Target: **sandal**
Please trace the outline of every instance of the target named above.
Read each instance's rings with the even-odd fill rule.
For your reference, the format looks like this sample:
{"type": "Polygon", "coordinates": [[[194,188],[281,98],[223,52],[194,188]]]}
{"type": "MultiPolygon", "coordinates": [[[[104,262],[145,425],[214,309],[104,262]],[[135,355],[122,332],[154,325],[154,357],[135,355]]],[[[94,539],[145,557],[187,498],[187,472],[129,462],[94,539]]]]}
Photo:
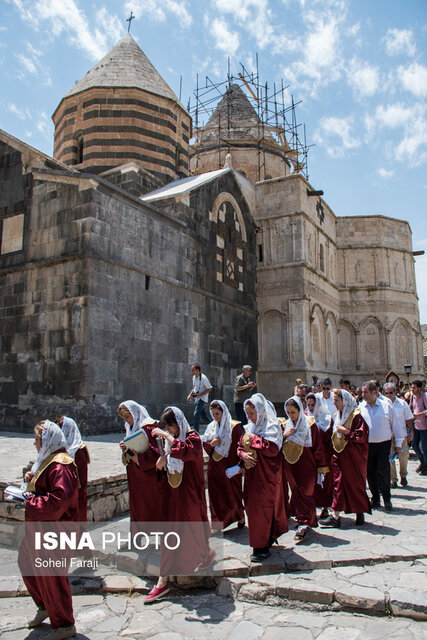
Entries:
{"type": "Polygon", "coordinates": [[[301,530],[297,530],[294,536],[294,540],[297,542],[301,542],[305,539],[307,531],[307,528],[305,528],[301,530]]]}

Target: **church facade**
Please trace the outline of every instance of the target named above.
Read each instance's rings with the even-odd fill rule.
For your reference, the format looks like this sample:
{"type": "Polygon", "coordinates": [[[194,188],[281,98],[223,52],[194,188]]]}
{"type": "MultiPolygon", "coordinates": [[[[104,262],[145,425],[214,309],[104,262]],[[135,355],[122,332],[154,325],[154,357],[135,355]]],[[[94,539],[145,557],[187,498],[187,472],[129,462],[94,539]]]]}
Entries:
{"type": "Polygon", "coordinates": [[[241,88],[231,85],[225,98],[232,115],[224,144],[216,137],[224,100],[190,147],[193,130],[189,114],[128,33],[61,101],[53,116],[55,127],[54,158],[48,156],[6,133],[0,131],[0,208],[1,230],[0,273],[1,350],[0,359],[0,428],[29,429],[37,418],[68,413],[92,433],[117,429],[116,410],[119,402],[131,398],[146,405],[154,417],[169,403],[191,411],[185,399],[191,385],[190,365],[198,360],[214,387],[212,395],[231,403],[234,377],[246,362],[256,367],[258,389],[278,405],[289,395],[296,379],[329,374],[335,383],[344,375],[356,383],[373,376],[381,378],[391,369],[404,376],[404,363],[411,362],[413,374],[422,376],[423,360],[410,226],[406,221],[380,216],[337,217],[301,174],[286,145],[267,135],[263,139],[265,163],[264,180],[258,180],[255,172],[259,148],[257,116],[241,88]]]}

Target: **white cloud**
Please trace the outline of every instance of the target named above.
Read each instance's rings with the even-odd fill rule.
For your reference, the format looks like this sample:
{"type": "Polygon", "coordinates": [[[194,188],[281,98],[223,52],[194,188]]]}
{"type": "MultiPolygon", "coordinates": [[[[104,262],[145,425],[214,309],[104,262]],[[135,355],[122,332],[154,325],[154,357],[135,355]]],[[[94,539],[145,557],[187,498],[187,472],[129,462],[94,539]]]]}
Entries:
{"type": "Polygon", "coordinates": [[[190,27],[193,21],[191,12],[188,8],[186,0],[129,0],[124,4],[124,9],[129,15],[132,10],[137,20],[140,18],[145,20],[147,16],[151,20],[159,22],[166,22],[168,13],[177,18],[181,26],[185,28],[190,27]]]}
{"type": "Polygon", "coordinates": [[[425,104],[417,103],[408,107],[398,103],[397,104],[384,106],[378,106],[375,112],[374,121],[378,128],[400,129],[402,137],[397,145],[394,140],[393,147],[393,154],[396,160],[404,162],[413,167],[419,166],[427,160],[427,125],[426,108],[425,104]]]}
{"type": "Polygon", "coordinates": [[[389,56],[393,56],[401,54],[406,54],[411,57],[415,55],[416,51],[414,40],[414,35],[412,31],[408,29],[389,28],[384,39],[386,52],[389,56]]]}
{"type": "Polygon", "coordinates": [[[230,30],[225,20],[219,18],[214,19],[211,27],[212,33],[215,39],[215,46],[219,49],[232,56],[234,56],[239,46],[239,36],[237,32],[230,30]]]}
{"type": "Polygon", "coordinates": [[[394,171],[392,170],[388,170],[382,167],[377,170],[378,175],[383,178],[386,179],[393,177],[394,173],[394,171]]]}
{"type": "Polygon", "coordinates": [[[77,5],[75,0],[26,0],[13,0],[23,20],[28,21],[38,32],[45,24],[49,31],[49,37],[55,38],[65,35],[70,43],[86,52],[92,59],[97,60],[105,54],[110,44],[115,42],[123,30],[123,24],[116,15],[108,13],[105,8],[101,8],[96,15],[96,28],[92,30],[89,25],[88,19],[82,10],[77,5]]]}
{"type": "Polygon", "coordinates": [[[33,74],[37,73],[37,68],[35,64],[31,58],[27,57],[23,54],[17,54],[16,56],[18,60],[28,72],[33,74]]]}
{"type": "Polygon", "coordinates": [[[327,147],[327,153],[332,157],[339,158],[345,156],[347,152],[358,148],[361,144],[361,140],[355,137],[352,132],[354,125],[353,116],[344,117],[330,116],[321,119],[320,124],[320,129],[314,136],[315,141],[323,146],[327,147]]]}
{"type": "Polygon", "coordinates": [[[418,97],[423,97],[427,96],[427,67],[424,66],[418,63],[414,63],[406,68],[401,65],[398,69],[398,76],[405,89],[409,91],[418,97]]]}
{"type": "Polygon", "coordinates": [[[368,63],[363,63],[356,59],[353,59],[350,64],[348,76],[348,84],[353,87],[355,95],[362,98],[374,95],[378,89],[379,85],[379,71],[377,67],[369,65],[368,63]]]}
{"type": "Polygon", "coordinates": [[[29,112],[27,108],[23,108],[16,106],[14,103],[10,102],[7,105],[7,109],[12,113],[18,117],[19,119],[24,120],[30,117],[30,116],[29,112]]]}
{"type": "MultiPolygon", "coordinates": [[[[245,32],[252,36],[257,46],[262,49],[269,44],[274,48],[278,48],[282,49],[287,40],[283,33],[276,34],[272,23],[273,17],[272,12],[269,6],[268,0],[214,0],[215,9],[223,14],[231,14],[235,22],[244,28],[245,32]]],[[[281,25],[282,32],[285,25],[281,25]]]]}
{"type": "Polygon", "coordinates": [[[396,128],[404,126],[407,123],[414,117],[414,109],[403,105],[399,103],[385,106],[380,105],[376,108],[375,117],[376,122],[381,126],[392,128],[396,128]]]}

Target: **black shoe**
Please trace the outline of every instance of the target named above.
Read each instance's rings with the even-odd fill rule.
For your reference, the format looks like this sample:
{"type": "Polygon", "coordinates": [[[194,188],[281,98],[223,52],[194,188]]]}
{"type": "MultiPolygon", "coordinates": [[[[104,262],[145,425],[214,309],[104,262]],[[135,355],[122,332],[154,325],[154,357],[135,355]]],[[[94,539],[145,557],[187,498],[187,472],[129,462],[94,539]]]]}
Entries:
{"type": "Polygon", "coordinates": [[[255,563],[256,562],[261,562],[270,556],[270,552],[269,551],[265,551],[267,552],[255,553],[250,556],[250,561],[255,563]]]}
{"type": "Polygon", "coordinates": [[[372,498],[370,502],[371,503],[371,507],[372,509],[379,508],[381,506],[380,499],[374,499],[372,498]]]}
{"type": "Polygon", "coordinates": [[[406,478],[402,478],[400,482],[401,486],[403,487],[408,485],[408,482],[406,478]]]}
{"type": "Polygon", "coordinates": [[[365,522],[364,514],[362,513],[356,515],[355,525],[358,526],[360,526],[364,524],[365,522]]]}
{"type": "Polygon", "coordinates": [[[423,476],[427,476],[427,467],[423,467],[419,474],[419,475],[423,476]]]}
{"type": "Polygon", "coordinates": [[[329,512],[328,508],[324,507],[326,508],[322,508],[322,510],[319,516],[319,519],[325,519],[329,516],[329,512]]]}
{"type": "Polygon", "coordinates": [[[419,464],[415,470],[418,474],[419,473],[423,470],[423,465],[424,464],[420,463],[419,464]]]}
{"type": "Polygon", "coordinates": [[[245,522],[238,522],[238,529],[243,529],[245,526],[245,522]]]}
{"type": "Polygon", "coordinates": [[[392,511],[393,507],[392,503],[389,499],[388,501],[384,501],[384,507],[386,511],[392,511]]]}
{"type": "Polygon", "coordinates": [[[394,489],[398,488],[398,486],[397,481],[393,481],[392,483],[391,481],[391,488],[394,489]]]}
{"type": "Polygon", "coordinates": [[[340,517],[336,518],[331,513],[328,517],[322,520],[318,520],[321,527],[337,528],[341,528],[341,524],[340,517]]]}

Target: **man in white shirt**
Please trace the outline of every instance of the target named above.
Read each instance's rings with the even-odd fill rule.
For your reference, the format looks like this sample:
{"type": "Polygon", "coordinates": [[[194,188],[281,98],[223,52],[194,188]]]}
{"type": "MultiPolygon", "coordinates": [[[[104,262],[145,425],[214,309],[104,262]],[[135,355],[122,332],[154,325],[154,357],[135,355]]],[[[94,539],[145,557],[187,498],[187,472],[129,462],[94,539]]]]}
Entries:
{"type": "Polygon", "coordinates": [[[206,406],[208,402],[209,394],[212,388],[207,376],[201,373],[201,369],[199,364],[195,363],[191,369],[193,376],[193,386],[187,397],[187,402],[190,402],[193,397],[195,402],[194,415],[194,429],[199,432],[200,426],[200,419],[202,416],[206,423],[212,422],[206,413],[206,406]]]}
{"type": "Polygon", "coordinates": [[[316,396],[320,402],[324,412],[328,414],[333,417],[336,411],[336,409],[331,391],[332,382],[331,382],[330,378],[324,378],[321,382],[322,391],[316,394],[316,396]]]}
{"type": "Polygon", "coordinates": [[[395,446],[393,451],[398,452],[406,435],[406,428],[404,431],[400,426],[391,402],[383,400],[378,397],[376,385],[373,381],[366,381],[362,387],[363,401],[360,406],[365,408],[370,419],[369,430],[369,449],[367,471],[367,478],[369,487],[372,494],[371,506],[377,509],[380,505],[380,493],[383,497],[385,509],[390,512],[392,508],[390,490],[390,465],[389,460],[392,436],[394,436],[395,446]]]}
{"type": "MultiPolygon", "coordinates": [[[[395,383],[385,383],[383,391],[384,395],[392,402],[393,408],[401,428],[406,434],[404,439],[398,456],[399,462],[400,482],[402,487],[407,485],[407,467],[409,456],[409,445],[413,438],[413,415],[411,410],[405,400],[397,397],[395,383]]],[[[392,461],[390,470],[391,472],[391,488],[397,488],[397,474],[395,461],[392,461]]]]}

